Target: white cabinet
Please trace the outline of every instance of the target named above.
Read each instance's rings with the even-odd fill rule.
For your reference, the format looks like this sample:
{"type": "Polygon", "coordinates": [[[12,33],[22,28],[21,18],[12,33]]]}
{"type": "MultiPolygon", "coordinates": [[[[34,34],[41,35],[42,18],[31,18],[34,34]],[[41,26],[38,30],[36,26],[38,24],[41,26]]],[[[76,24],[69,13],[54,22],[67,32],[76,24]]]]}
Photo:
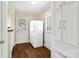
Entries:
{"type": "Polygon", "coordinates": [[[78,26],[77,28],[78,24],[77,21],[78,23],[78,3],[77,2],[73,2],[63,7],[63,16],[62,14],[63,20],[63,41],[70,44],[77,46],[79,41],[78,40],[78,35],[77,37],[78,33],[77,35],[78,31],[77,32],[78,26]]]}
{"type": "Polygon", "coordinates": [[[61,3],[62,7],[56,10],[55,13],[55,39],[58,40],[65,41],[63,42],[67,43],[71,45],[78,46],[79,41],[78,38],[78,12],[79,6],[78,8],[79,4],[78,2],[64,2],[62,5],[61,3]]]}
{"type": "MultiPolygon", "coordinates": [[[[63,53],[63,56],[70,57],[79,57],[79,36],[78,38],[79,32],[79,25],[78,27],[79,23],[78,25],[79,21],[78,17],[79,19],[79,13],[78,15],[79,11],[79,2],[60,2],[59,4],[55,4],[55,6],[60,6],[61,4],[61,7],[55,7],[55,12],[54,10],[55,14],[54,12],[55,19],[54,17],[55,21],[54,20],[55,24],[54,22],[55,28],[55,35],[54,33],[55,37],[54,43],[55,41],[54,46],[52,53],[53,52],[56,54],[53,54],[57,57],[59,57],[60,54],[58,56],[57,52],[61,52],[62,55],[63,53]],[[55,52],[54,49],[55,48],[59,50],[55,52]]],[[[56,3],[58,3],[57,1],[56,3]]]]}
{"type": "Polygon", "coordinates": [[[59,9],[55,11],[55,39],[57,40],[61,40],[62,38],[62,9],[59,9]]]}
{"type": "Polygon", "coordinates": [[[66,1],[68,2],[64,1],[60,2],[62,1],[56,1],[55,3],[54,1],[54,6],[55,10],[59,9],[66,5],[70,4],[74,1],[66,1]]]}
{"type": "Polygon", "coordinates": [[[39,21],[33,20],[30,22],[30,42],[33,46],[35,48],[43,46],[43,21],[39,21]]]}

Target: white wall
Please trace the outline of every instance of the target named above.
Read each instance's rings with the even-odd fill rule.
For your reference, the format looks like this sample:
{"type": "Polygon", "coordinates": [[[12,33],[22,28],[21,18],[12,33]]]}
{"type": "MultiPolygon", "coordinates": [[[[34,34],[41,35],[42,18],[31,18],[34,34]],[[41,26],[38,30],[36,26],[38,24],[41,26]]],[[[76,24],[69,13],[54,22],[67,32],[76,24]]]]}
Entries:
{"type": "MultiPolygon", "coordinates": [[[[18,12],[16,12],[16,21],[19,17],[20,18],[26,19],[26,31],[19,31],[21,32],[16,31],[16,44],[20,43],[24,43],[29,42],[30,38],[30,21],[33,20],[42,20],[39,15],[34,14],[30,14],[18,12]]],[[[17,24],[16,23],[16,25],[17,25],[17,24]]]]}
{"type": "MultiPolygon", "coordinates": [[[[16,44],[21,43],[29,42],[29,38],[30,40],[29,35],[30,24],[30,20],[32,20],[33,16],[24,14],[25,13],[16,13],[16,21],[19,17],[25,19],[26,19],[26,30],[24,31],[16,31],[16,44]]],[[[17,25],[17,24],[16,23],[16,25],[17,25]]]]}
{"type": "Polygon", "coordinates": [[[16,32],[16,44],[21,43],[29,42],[29,38],[28,40],[29,36],[27,31],[23,32],[16,32]]]}
{"type": "MultiPolygon", "coordinates": [[[[29,19],[27,19],[26,16],[26,15],[19,14],[21,15],[17,14],[16,15],[16,21],[19,17],[27,20],[26,21],[27,22],[28,21],[28,23],[26,23],[26,28],[26,30],[24,31],[16,31],[16,43],[20,43],[29,42],[29,35],[28,30],[29,32],[28,28],[29,29],[28,27],[29,21],[28,20],[31,20],[29,19]]],[[[17,27],[17,22],[16,25],[17,27]]],[[[30,17],[29,16],[29,18],[30,18],[30,17]]]]}

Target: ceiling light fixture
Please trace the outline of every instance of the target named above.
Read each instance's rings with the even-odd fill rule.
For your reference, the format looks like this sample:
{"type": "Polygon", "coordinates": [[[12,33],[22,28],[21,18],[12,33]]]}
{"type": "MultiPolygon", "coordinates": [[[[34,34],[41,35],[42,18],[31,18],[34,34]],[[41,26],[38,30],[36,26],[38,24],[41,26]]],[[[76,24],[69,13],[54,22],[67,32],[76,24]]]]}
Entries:
{"type": "Polygon", "coordinates": [[[34,5],[36,5],[37,1],[35,0],[33,0],[32,3],[34,5]]]}

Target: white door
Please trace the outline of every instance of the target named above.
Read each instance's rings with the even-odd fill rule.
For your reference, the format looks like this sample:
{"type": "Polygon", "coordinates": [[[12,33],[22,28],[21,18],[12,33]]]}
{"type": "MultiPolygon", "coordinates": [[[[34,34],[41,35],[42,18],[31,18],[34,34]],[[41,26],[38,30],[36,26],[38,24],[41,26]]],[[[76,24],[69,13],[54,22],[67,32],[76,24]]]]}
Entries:
{"type": "Polygon", "coordinates": [[[0,59],[1,57],[1,0],[0,2],[0,59]]]}
{"type": "Polygon", "coordinates": [[[62,40],[62,31],[61,33],[62,29],[62,15],[61,17],[62,13],[61,14],[62,10],[61,8],[55,11],[55,39],[58,40],[62,40]]]}
{"type": "Polygon", "coordinates": [[[63,40],[68,43],[71,44],[76,45],[78,41],[77,40],[77,36],[76,38],[77,35],[77,31],[76,33],[77,29],[77,21],[78,17],[76,16],[78,16],[78,12],[76,11],[78,11],[78,7],[77,3],[72,3],[63,7],[63,40]]]}

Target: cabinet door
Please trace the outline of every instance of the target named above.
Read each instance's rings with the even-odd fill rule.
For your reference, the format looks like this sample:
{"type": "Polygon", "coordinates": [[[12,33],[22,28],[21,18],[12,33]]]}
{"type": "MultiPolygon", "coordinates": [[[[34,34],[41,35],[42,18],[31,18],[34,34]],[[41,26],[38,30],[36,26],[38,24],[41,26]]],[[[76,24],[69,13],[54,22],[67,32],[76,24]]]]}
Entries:
{"type": "Polygon", "coordinates": [[[61,14],[62,9],[61,8],[55,11],[55,39],[58,40],[62,40],[62,12],[61,14]]]}
{"type": "Polygon", "coordinates": [[[54,1],[55,10],[56,10],[62,7],[63,6],[62,3],[64,3],[60,1],[56,1],[55,3],[54,1]]]}
{"type": "Polygon", "coordinates": [[[76,22],[78,13],[77,11],[78,11],[77,5],[78,6],[76,3],[72,3],[63,7],[63,40],[68,43],[70,44],[77,45],[77,41],[78,43],[77,38],[77,31],[76,33],[77,29],[76,31],[77,27],[76,24],[77,26],[77,20],[76,22]]]}

